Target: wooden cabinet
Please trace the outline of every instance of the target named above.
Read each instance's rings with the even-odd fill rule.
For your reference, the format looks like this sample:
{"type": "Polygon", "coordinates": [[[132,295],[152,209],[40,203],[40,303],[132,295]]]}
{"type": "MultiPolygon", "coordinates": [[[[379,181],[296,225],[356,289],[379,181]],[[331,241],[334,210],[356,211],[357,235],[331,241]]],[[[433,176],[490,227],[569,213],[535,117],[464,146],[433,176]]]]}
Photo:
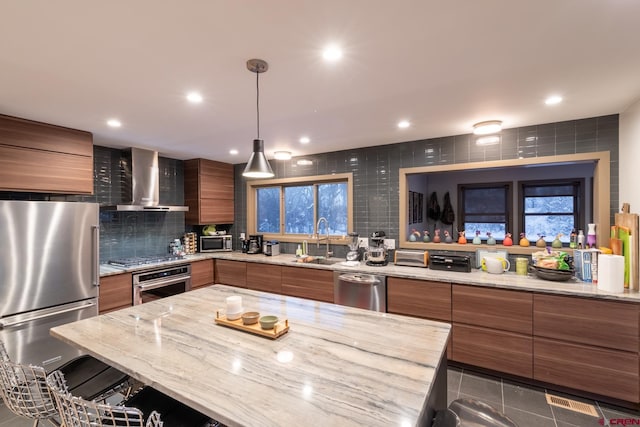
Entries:
{"type": "Polygon", "coordinates": [[[186,224],[213,224],[217,223],[229,224],[234,222],[234,170],[233,165],[204,159],[193,159],[184,161],[185,187],[185,204],[190,208],[185,217],[186,224]]]}
{"type": "Polygon", "coordinates": [[[204,286],[212,285],[214,282],[214,263],[212,258],[207,260],[197,261],[191,263],[191,283],[192,289],[195,289],[204,286]]]}
{"type": "Polygon", "coordinates": [[[287,295],[311,299],[320,301],[334,303],[334,295],[333,272],[331,271],[300,267],[285,267],[282,267],[282,294],[287,295]]]}
{"type": "Polygon", "coordinates": [[[56,193],[93,194],[93,141],[91,133],[12,117],[0,115],[0,190],[56,193]]]}
{"type": "Polygon", "coordinates": [[[235,286],[245,288],[247,287],[247,271],[245,262],[225,260],[219,259],[215,261],[215,283],[235,286]]]}
{"type": "Polygon", "coordinates": [[[632,402],[640,402],[639,347],[639,312],[637,304],[565,296],[536,294],[534,298],[534,379],[632,402]]]}
{"type": "Polygon", "coordinates": [[[387,277],[387,312],[392,313],[401,314],[430,319],[451,322],[451,284],[447,283],[422,280],[408,279],[392,277],[387,277]]]}
{"type": "Polygon", "coordinates": [[[247,288],[260,291],[282,294],[282,267],[278,265],[253,263],[246,263],[246,282],[247,288]]]}
{"type": "Polygon", "coordinates": [[[99,312],[100,314],[131,306],[133,303],[133,294],[132,275],[129,273],[107,276],[100,278],[99,297],[99,312]]]}
{"type": "MultiPolygon", "coordinates": [[[[422,280],[388,277],[387,280],[387,311],[390,313],[412,316],[451,323],[451,284],[449,283],[422,280]]],[[[447,358],[452,359],[452,334],[450,334],[447,349],[447,358]]]]}
{"type": "Polygon", "coordinates": [[[453,349],[452,360],[524,377],[531,378],[533,373],[533,342],[532,337],[533,321],[532,317],[533,297],[531,293],[526,292],[458,285],[453,285],[452,292],[453,349]]]}

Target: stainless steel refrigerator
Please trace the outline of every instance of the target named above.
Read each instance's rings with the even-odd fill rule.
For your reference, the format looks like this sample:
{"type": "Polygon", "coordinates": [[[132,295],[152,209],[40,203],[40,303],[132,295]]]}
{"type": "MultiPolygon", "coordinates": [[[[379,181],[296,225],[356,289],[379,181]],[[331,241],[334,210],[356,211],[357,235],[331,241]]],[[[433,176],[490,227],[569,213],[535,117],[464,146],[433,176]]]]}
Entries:
{"type": "Polygon", "coordinates": [[[49,329],[55,326],[98,315],[99,257],[99,206],[92,203],[21,201],[0,201],[0,338],[5,344],[12,360],[42,366],[49,370],[57,367],[81,353],[49,335],[49,329]]]}

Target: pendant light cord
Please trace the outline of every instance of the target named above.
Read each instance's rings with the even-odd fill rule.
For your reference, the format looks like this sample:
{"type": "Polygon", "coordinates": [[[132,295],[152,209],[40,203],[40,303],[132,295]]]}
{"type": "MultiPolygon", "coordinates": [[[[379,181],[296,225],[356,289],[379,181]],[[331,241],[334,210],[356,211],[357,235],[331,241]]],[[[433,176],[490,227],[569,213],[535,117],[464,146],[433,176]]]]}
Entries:
{"type": "Polygon", "coordinates": [[[260,124],[259,103],[259,72],[256,72],[256,86],[257,100],[256,104],[257,118],[257,139],[260,139],[260,124]]]}

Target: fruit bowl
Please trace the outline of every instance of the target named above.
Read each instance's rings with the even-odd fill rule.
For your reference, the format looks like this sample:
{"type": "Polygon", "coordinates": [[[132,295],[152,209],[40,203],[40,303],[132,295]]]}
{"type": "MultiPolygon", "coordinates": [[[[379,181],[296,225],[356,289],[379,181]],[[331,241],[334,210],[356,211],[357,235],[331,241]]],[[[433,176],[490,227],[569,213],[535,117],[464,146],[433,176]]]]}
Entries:
{"type": "Polygon", "coordinates": [[[534,266],[530,266],[530,271],[533,271],[537,277],[544,280],[555,281],[566,281],[572,278],[574,274],[574,270],[562,270],[552,269],[534,266]]]}

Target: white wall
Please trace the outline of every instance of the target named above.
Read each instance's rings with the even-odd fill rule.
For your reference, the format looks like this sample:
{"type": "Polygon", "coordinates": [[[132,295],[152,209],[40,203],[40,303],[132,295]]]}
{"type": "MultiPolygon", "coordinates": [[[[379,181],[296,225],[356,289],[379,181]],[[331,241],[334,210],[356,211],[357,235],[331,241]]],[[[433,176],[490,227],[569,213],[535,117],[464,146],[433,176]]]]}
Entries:
{"type": "Polygon", "coordinates": [[[623,202],[630,203],[632,213],[640,213],[640,192],[638,188],[640,181],[640,99],[621,114],[620,113],[619,124],[619,192],[620,208],[623,202]]]}

